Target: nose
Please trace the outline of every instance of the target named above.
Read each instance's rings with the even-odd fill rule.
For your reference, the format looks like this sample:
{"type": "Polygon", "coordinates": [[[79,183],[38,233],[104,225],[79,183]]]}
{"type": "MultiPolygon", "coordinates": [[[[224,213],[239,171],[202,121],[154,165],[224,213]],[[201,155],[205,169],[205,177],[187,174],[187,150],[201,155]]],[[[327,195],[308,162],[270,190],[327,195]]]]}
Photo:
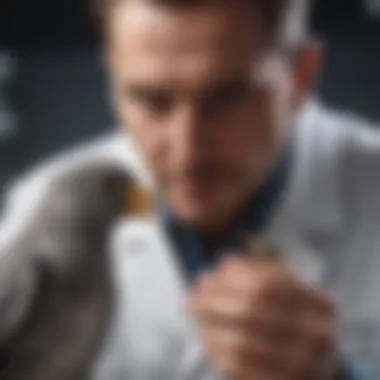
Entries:
{"type": "Polygon", "coordinates": [[[207,152],[208,141],[207,134],[207,129],[204,121],[199,111],[190,105],[184,105],[179,107],[175,114],[172,118],[170,127],[171,143],[174,152],[174,156],[178,163],[182,162],[186,163],[198,161],[204,157],[207,152]]]}

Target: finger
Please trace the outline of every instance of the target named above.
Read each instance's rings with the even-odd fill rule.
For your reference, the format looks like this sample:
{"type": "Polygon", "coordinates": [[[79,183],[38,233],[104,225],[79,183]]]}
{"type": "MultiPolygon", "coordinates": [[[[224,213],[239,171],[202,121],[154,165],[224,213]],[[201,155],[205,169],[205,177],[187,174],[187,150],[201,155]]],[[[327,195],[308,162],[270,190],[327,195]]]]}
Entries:
{"type": "Polygon", "coordinates": [[[196,279],[194,283],[194,287],[189,297],[189,302],[190,310],[208,308],[209,303],[213,300],[214,297],[220,297],[228,294],[228,288],[226,288],[224,282],[219,280],[216,272],[212,272],[210,273],[204,273],[196,279]]]}
{"type": "Polygon", "coordinates": [[[252,363],[246,364],[241,364],[238,359],[234,357],[231,353],[227,353],[221,356],[218,360],[218,366],[223,377],[223,378],[231,380],[281,380],[276,377],[267,373],[267,372],[259,369],[255,367],[252,363]]]}
{"type": "Polygon", "coordinates": [[[218,272],[214,271],[209,271],[211,272],[205,272],[200,275],[195,279],[194,284],[193,292],[195,292],[199,294],[219,292],[222,285],[223,287],[224,285],[223,281],[220,281],[220,275],[218,272]]]}
{"type": "Polygon", "coordinates": [[[308,350],[308,346],[299,345],[299,343],[285,347],[277,344],[276,342],[265,339],[259,336],[250,335],[243,331],[231,329],[220,328],[214,325],[201,324],[201,334],[214,360],[218,363],[224,363],[226,372],[231,375],[242,375],[242,371],[249,373],[255,373],[264,374],[270,378],[274,378],[280,375],[284,378],[304,380],[303,379],[313,378],[316,373],[327,373],[332,367],[332,360],[326,361],[325,362],[316,360],[308,350]]]}
{"type": "Polygon", "coordinates": [[[215,363],[223,376],[228,379],[235,380],[277,380],[284,379],[278,376],[280,372],[276,367],[274,370],[269,369],[267,365],[264,365],[262,361],[252,356],[250,357],[243,355],[237,350],[232,349],[229,347],[225,347],[218,345],[212,341],[208,341],[206,345],[210,348],[208,353],[211,361],[215,363]]]}
{"type": "Polygon", "coordinates": [[[301,309],[307,312],[313,313],[330,318],[334,318],[336,312],[335,309],[334,304],[330,298],[325,294],[321,292],[313,286],[303,283],[299,283],[298,290],[298,301],[301,309]]]}
{"type": "Polygon", "coordinates": [[[332,355],[336,349],[335,345],[334,332],[335,327],[331,320],[327,320],[324,318],[313,316],[309,316],[309,318],[303,318],[297,327],[300,342],[304,345],[306,354],[308,351],[309,356],[313,357],[315,361],[323,361],[328,357],[332,355]]]}
{"type": "Polygon", "coordinates": [[[283,361],[282,348],[275,341],[266,339],[259,335],[250,334],[243,330],[228,328],[202,323],[200,329],[202,337],[209,347],[212,347],[214,352],[227,351],[234,354],[234,356],[239,357],[242,364],[246,365],[256,363],[255,365],[263,370],[273,371],[277,370],[283,361]]]}
{"type": "Polygon", "coordinates": [[[244,255],[238,253],[234,255],[227,255],[221,262],[218,268],[223,272],[231,274],[231,271],[235,271],[244,273],[248,271],[251,275],[252,268],[257,272],[264,271],[275,268],[287,271],[285,264],[279,260],[268,261],[252,259],[244,255]]]}
{"type": "Polygon", "coordinates": [[[296,330],[295,321],[287,316],[267,308],[254,309],[246,302],[235,297],[220,295],[214,295],[210,298],[204,297],[193,298],[191,308],[198,321],[221,326],[228,328],[234,328],[238,326],[249,334],[256,334],[278,342],[280,344],[286,344],[299,337],[300,333],[296,330]]]}
{"type": "Polygon", "coordinates": [[[224,260],[217,270],[224,279],[240,280],[235,284],[243,286],[244,290],[247,286],[247,283],[251,285],[258,282],[267,280],[274,281],[287,281],[294,278],[293,277],[290,271],[282,262],[276,261],[271,262],[265,261],[256,261],[245,258],[233,257],[224,260]]]}
{"type": "Polygon", "coordinates": [[[245,364],[239,364],[239,361],[231,354],[227,353],[218,360],[220,371],[224,378],[230,380],[284,380],[284,377],[280,376],[275,373],[273,373],[263,370],[259,367],[255,366],[254,363],[245,364]]]}
{"type": "MultiPolygon", "coordinates": [[[[284,264],[280,262],[266,262],[262,261],[254,262],[250,260],[235,257],[231,257],[224,260],[218,268],[210,274],[219,285],[220,288],[227,292],[234,293],[238,296],[243,296],[247,297],[247,302],[257,302],[280,307],[283,309],[278,312],[294,312],[294,306],[298,303],[296,299],[298,283],[284,264]]],[[[198,280],[197,290],[207,290],[207,284],[211,284],[210,280],[204,277],[198,280]]]]}
{"type": "Polygon", "coordinates": [[[190,309],[198,318],[207,320],[211,323],[218,323],[226,325],[234,325],[238,324],[246,327],[246,329],[266,332],[272,335],[278,334],[282,340],[288,337],[293,330],[294,318],[280,306],[259,300],[255,300],[251,295],[232,289],[216,273],[203,275],[198,281],[196,290],[190,298],[190,309]]]}
{"type": "Polygon", "coordinates": [[[301,379],[309,378],[318,371],[325,371],[332,368],[332,358],[335,357],[336,348],[334,344],[334,339],[333,326],[320,318],[314,318],[314,320],[310,319],[302,327],[299,325],[297,326],[298,338],[294,337],[293,344],[288,345],[288,349],[283,353],[286,360],[286,371],[290,378],[301,379]]]}
{"type": "Polygon", "coordinates": [[[329,378],[329,376],[325,377],[319,377],[319,374],[323,373],[327,373],[326,369],[327,367],[325,362],[320,361],[313,357],[307,349],[307,346],[303,346],[298,344],[293,347],[289,347],[287,351],[284,352],[284,364],[282,368],[282,372],[285,378],[297,380],[329,378]]]}
{"type": "Polygon", "coordinates": [[[194,314],[203,319],[216,323],[227,323],[240,324],[242,323],[247,324],[251,317],[252,313],[251,307],[243,300],[221,292],[219,293],[215,292],[213,293],[201,293],[203,294],[193,296],[190,300],[191,309],[194,314]]]}
{"type": "Polygon", "coordinates": [[[302,310],[309,310],[322,315],[334,317],[335,313],[334,305],[330,298],[311,285],[299,281],[294,277],[289,269],[282,262],[254,261],[238,258],[230,258],[224,262],[222,266],[218,268],[220,273],[220,281],[225,282],[225,287],[231,290],[250,296],[254,296],[254,300],[258,302],[265,302],[283,308],[282,312],[287,312],[295,314],[302,310]]]}
{"type": "Polygon", "coordinates": [[[299,294],[297,288],[299,284],[284,265],[280,263],[269,263],[267,262],[253,263],[247,260],[236,259],[226,261],[219,271],[219,280],[228,291],[236,293],[238,295],[247,297],[247,302],[257,304],[257,307],[272,307],[277,309],[279,313],[285,313],[294,314],[296,311],[296,307],[299,303],[297,298],[299,294]]]}

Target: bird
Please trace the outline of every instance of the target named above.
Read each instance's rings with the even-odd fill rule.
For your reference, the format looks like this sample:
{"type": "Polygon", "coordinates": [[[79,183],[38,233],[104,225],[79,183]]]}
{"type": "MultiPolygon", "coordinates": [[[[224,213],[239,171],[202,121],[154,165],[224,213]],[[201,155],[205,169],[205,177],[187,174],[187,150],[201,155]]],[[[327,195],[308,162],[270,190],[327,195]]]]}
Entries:
{"type": "Polygon", "coordinates": [[[88,378],[92,367],[102,345],[113,315],[114,303],[114,288],[108,244],[111,231],[118,219],[126,215],[131,207],[131,194],[136,194],[134,183],[127,171],[117,165],[101,163],[88,163],[57,174],[52,180],[35,212],[12,243],[0,249],[0,380],[83,380],[88,378]]]}

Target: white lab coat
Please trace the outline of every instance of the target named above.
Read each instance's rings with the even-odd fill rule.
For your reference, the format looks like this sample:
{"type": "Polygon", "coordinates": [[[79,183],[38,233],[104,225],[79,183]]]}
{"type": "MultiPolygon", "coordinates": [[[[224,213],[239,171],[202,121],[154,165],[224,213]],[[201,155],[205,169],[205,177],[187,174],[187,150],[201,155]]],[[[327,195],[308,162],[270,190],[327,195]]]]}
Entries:
{"type": "MultiPolygon", "coordinates": [[[[292,172],[285,192],[265,233],[272,242],[282,250],[284,259],[300,277],[326,290],[335,300],[339,314],[339,339],[346,356],[362,363],[369,361],[380,377],[380,238],[380,133],[355,117],[329,111],[311,101],[296,123],[292,172]]],[[[117,282],[118,308],[115,318],[94,371],[94,380],[163,380],[218,379],[216,372],[208,363],[194,323],[186,312],[186,286],[170,242],[166,240],[155,217],[123,220],[117,227],[111,240],[111,249],[117,282]]],[[[90,144],[35,170],[13,187],[1,228],[2,244],[16,235],[23,222],[37,205],[53,174],[79,162],[101,159],[121,161],[129,166],[140,180],[147,181],[146,172],[128,138],[116,135],[90,144]]]]}

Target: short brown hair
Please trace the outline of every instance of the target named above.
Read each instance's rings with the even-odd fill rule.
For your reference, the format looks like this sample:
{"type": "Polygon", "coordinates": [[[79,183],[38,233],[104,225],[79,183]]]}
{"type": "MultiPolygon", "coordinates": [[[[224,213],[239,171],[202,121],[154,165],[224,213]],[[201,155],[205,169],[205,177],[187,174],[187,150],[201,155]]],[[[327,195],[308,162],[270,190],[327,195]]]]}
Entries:
{"type": "MultiPolygon", "coordinates": [[[[308,4],[310,0],[247,0],[258,4],[266,21],[268,32],[273,36],[276,43],[288,45],[293,45],[299,42],[305,34],[307,27],[307,18],[308,4]]],[[[97,24],[104,25],[106,21],[108,12],[111,6],[120,0],[91,0],[92,4],[91,8],[97,24]]],[[[192,6],[201,5],[203,0],[144,0],[157,3],[192,6]]]]}

